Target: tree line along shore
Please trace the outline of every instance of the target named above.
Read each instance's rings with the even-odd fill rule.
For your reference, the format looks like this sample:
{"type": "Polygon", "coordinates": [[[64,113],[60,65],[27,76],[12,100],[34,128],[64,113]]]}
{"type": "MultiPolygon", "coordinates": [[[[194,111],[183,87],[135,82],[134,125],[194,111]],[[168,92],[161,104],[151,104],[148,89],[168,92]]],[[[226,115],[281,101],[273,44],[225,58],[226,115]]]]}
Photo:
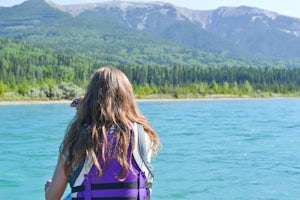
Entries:
{"type": "MultiPolygon", "coordinates": [[[[33,100],[70,100],[78,96],[83,95],[92,73],[101,66],[110,65],[119,69],[127,75],[133,86],[137,98],[142,99],[151,99],[202,98],[207,98],[224,96],[227,97],[275,97],[279,96],[290,97],[298,97],[300,92],[300,69],[280,63],[275,66],[271,63],[266,63],[266,67],[250,66],[242,63],[238,65],[234,62],[227,60],[226,64],[209,63],[209,59],[201,58],[203,62],[198,64],[196,57],[193,65],[178,65],[166,66],[162,64],[149,64],[148,66],[146,61],[140,64],[126,64],[121,61],[106,61],[92,60],[85,56],[75,55],[71,55],[51,49],[41,48],[27,43],[19,42],[7,39],[0,39],[0,47],[4,49],[0,53],[0,101],[33,100]]],[[[158,63],[166,63],[166,61],[162,60],[158,63]]]]}
{"type": "MultiPolygon", "coordinates": [[[[132,83],[135,94],[138,99],[170,99],[199,98],[227,98],[248,97],[253,98],[276,97],[300,97],[300,69],[296,68],[272,67],[261,68],[259,67],[238,67],[198,66],[176,66],[172,67],[164,66],[142,66],[114,65],[126,74],[132,83]]],[[[77,71],[73,68],[68,69],[68,72],[63,72],[65,68],[56,68],[57,72],[41,71],[28,74],[19,69],[19,78],[17,79],[7,77],[5,78],[1,72],[0,87],[0,100],[5,101],[30,100],[69,100],[79,96],[83,95],[89,79],[90,74],[97,68],[96,65],[86,65],[86,68],[76,68],[80,71],[77,71]]],[[[13,71],[7,71],[6,74],[11,74],[13,71]]]]}

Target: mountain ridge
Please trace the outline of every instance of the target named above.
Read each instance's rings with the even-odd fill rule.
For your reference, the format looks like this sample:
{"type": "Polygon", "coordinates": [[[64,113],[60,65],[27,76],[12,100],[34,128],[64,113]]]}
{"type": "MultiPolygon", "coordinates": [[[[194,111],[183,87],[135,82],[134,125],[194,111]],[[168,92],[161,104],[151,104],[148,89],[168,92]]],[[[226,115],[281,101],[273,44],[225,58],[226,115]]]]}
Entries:
{"type": "MultiPolygon", "coordinates": [[[[90,44],[103,45],[100,40],[92,42],[92,37],[101,38],[114,34],[119,31],[118,40],[122,42],[124,49],[132,49],[133,42],[131,34],[145,35],[144,40],[139,36],[139,43],[151,43],[157,46],[166,42],[175,46],[191,51],[201,51],[214,54],[224,59],[235,60],[243,60],[252,65],[259,62],[264,65],[263,59],[270,60],[284,59],[278,62],[286,66],[294,60],[300,60],[298,53],[300,45],[300,19],[289,17],[270,11],[258,8],[245,6],[235,7],[221,7],[216,9],[203,11],[184,8],[175,6],[169,3],[159,2],[142,3],[122,1],[114,1],[84,4],[59,5],[49,0],[29,0],[17,6],[0,9],[0,34],[30,41],[36,41],[41,44],[44,39],[55,43],[45,42],[49,45],[58,46],[59,41],[70,46],[66,41],[78,42],[78,46],[86,46],[83,39],[80,45],[78,41],[82,34],[91,39],[90,44]],[[65,35],[70,38],[61,39],[58,35],[65,35]],[[156,37],[159,42],[153,43],[156,37]],[[75,35],[70,31],[79,32],[75,35]],[[255,60],[258,56],[260,61],[255,60]]],[[[118,44],[118,41],[112,41],[107,45],[118,44]]],[[[165,49],[162,53],[167,55],[169,50],[165,49]]],[[[93,49],[100,52],[106,49],[93,49]]],[[[138,46],[145,48],[142,44],[138,46]]]]}

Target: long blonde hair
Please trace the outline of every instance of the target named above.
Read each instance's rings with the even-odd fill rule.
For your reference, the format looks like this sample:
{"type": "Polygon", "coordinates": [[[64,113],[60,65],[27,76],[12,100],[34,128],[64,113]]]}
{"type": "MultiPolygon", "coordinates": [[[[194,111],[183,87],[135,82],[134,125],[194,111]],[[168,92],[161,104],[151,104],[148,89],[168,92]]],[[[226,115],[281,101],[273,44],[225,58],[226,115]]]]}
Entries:
{"type": "Polygon", "coordinates": [[[155,154],[160,144],[159,138],[146,119],[139,111],[136,103],[132,87],[126,75],[121,71],[111,67],[104,67],[97,70],[90,82],[85,95],[79,104],[77,114],[69,126],[61,146],[62,150],[61,154],[65,157],[66,162],[64,168],[66,174],[70,175],[81,162],[86,159],[89,153],[91,153],[95,166],[98,168],[100,177],[105,169],[105,167],[99,164],[97,157],[101,156],[105,163],[107,152],[114,152],[114,156],[123,169],[121,171],[116,178],[122,179],[126,178],[131,165],[130,165],[133,152],[133,148],[128,148],[131,140],[130,125],[134,122],[142,124],[146,132],[149,136],[152,142],[152,150],[155,154]],[[109,142],[107,138],[107,132],[113,124],[115,127],[115,141],[114,150],[110,149],[109,142]],[[128,162],[128,152],[130,156],[128,162]]]}

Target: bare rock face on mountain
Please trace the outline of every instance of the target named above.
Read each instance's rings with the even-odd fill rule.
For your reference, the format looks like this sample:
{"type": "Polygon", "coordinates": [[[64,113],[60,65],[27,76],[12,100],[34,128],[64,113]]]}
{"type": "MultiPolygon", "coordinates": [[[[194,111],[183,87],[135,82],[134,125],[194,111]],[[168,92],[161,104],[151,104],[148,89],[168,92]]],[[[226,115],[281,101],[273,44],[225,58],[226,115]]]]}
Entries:
{"type": "Polygon", "coordinates": [[[107,15],[105,16],[114,15],[113,19],[127,24],[130,28],[160,37],[185,46],[215,52],[224,52],[224,50],[216,48],[214,42],[222,43],[225,51],[240,51],[240,48],[269,55],[273,56],[294,57],[298,57],[298,47],[300,47],[300,19],[281,15],[277,13],[257,8],[244,6],[238,7],[221,7],[214,10],[203,11],[199,10],[192,10],[175,6],[171,4],[159,2],[151,3],[125,2],[119,1],[110,1],[112,2],[62,6],[66,11],[74,16],[78,16],[88,12],[92,12],[96,15],[100,13],[106,13],[99,16],[107,15]],[[240,46],[239,49],[236,45],[240,46]]]}

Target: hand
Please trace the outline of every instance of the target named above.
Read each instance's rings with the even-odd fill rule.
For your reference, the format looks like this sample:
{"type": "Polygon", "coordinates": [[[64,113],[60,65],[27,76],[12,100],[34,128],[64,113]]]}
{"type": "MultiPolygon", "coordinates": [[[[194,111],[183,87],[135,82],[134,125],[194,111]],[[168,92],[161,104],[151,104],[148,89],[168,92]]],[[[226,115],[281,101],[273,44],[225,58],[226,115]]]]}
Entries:
{"type": "Polygon", "coordinates": [[[44,190],[47,191],[52,182],[52,180],[47,180],[45,184],[44,190]]]}

